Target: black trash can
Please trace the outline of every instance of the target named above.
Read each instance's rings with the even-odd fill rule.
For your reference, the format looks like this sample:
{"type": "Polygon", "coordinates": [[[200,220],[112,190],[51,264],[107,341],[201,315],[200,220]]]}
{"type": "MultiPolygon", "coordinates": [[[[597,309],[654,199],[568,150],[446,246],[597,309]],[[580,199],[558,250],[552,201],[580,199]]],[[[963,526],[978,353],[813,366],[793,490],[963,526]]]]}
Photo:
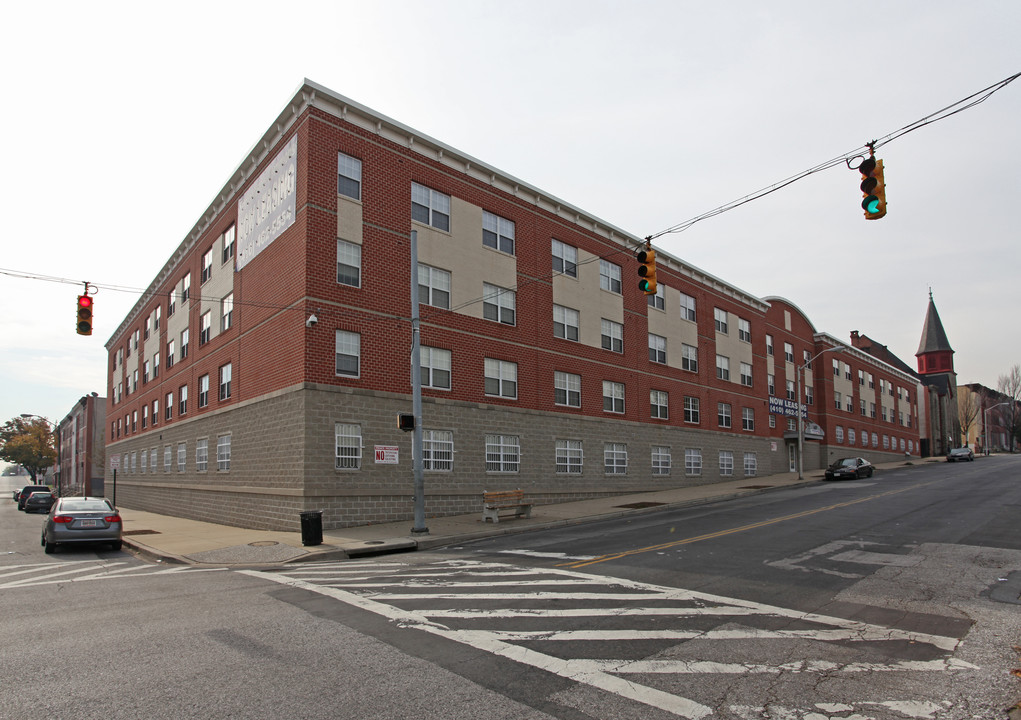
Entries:
{"type": "Polygon", "coordinates": [[[302,542],[303,546],[310,546],[322,544],[322,510],[315,510],[313,511],[304,511],[300,513],[302,542]]]}

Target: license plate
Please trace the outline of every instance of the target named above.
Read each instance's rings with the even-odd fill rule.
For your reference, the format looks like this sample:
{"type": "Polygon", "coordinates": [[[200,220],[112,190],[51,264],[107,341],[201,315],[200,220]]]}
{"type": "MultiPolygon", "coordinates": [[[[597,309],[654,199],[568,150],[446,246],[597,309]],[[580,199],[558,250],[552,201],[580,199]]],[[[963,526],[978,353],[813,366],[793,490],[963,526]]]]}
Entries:
{"type": "Polygon", "coordinates": [[[84,519],[80,521],[82,527],[97,527],[97,520],[93,519],[84,519]]]}

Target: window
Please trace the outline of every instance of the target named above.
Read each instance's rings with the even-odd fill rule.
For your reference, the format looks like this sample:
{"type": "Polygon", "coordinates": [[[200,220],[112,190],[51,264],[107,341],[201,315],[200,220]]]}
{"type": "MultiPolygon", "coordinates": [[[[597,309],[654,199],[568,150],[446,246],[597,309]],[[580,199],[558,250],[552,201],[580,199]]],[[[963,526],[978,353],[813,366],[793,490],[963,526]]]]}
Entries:
{"type": "Polygon", "coordinates": [[[772,414],[771,413],[768,417],[768,425],[771,429],[776,427],[776,416],[772,414]]]}
{"type": "Polygon", "coordinates": [[[719,458],[720,476],[733,476],[733,451],[719,451],[719,458]]]}
{"type": "Polygon", "coordinates": [[[166,359],[167,365],[167,370],[173,367],[175,360],[175,340],[168,340],[167,345],[167,355],[166,359]]]}
{"type": "MultiPolygon", "coordinates": [[[[337,283],[360,288],[361,252],[361,245],[337,238],[337,283]]],[[[421,283],[423,265],[419,266],[419,278],[421,283]]]]}
{"type": "Polygon", "coordinates": [[[862,429],[861,434],[861,447],[868,447],[868,431],[862,429]]]}
{"type": "Polygon", "coordinates": [[[577,311],[566,307],[554,304],[553,306],[554,336],[574,341],[578,341],[579,337],[579,316],[577,311]]]}
{"type": "Polygon", "coordinates": [[[146,318],[145,323],[143,335],[144,339],[148,339],[150,337],[151,331],[152,320],[151,316],[146,318]]]}
{"type": "Polygon", "coordinates": [[[235,239],[236,233],[235,226],[231,225],[223,234],[222,263],[225,263],[234,257],[235,251],[235,239]]]}
{"type": "MultiPolygon", "coordinates": [[[[141,428],[144,429],[148,426],[148,422],[149,406],[147,405],[143,405],[142,409],[141,428]]],[[[144,452],[143,455],[144,458],[144,452]]]]}
{"type": "Polygon", "coordinates": [[[188,389],[187,385],[183,385],[179,388],[178,395],[179,400],[178,403],[178,415],[181,416],[186,414],[187,409],[188,389]]]}
{"type": "Polygon", "coordinates": [[[225,401],[231,397],[232,369],[232,363],[227,363],[219,368],[219,393],[218,397],[219,401],[225,401]]]}
{"type": "Polygon", "coordinates": [[[131,451],[131,462],[130,464],[132,473],[135,473],[137,468],[137,451],[131,451]]]}
{"type": "Polygon", "coordinates": [[[650,397],[651,417],[659,419],[669,419],[668,402],[668,393],[664,391],[654,390],[650,390],[650,397]]]}
{"type": "Polygon", "coordinates": [[[172,420],[172,415],[174,403],[174,397],[173,392],[167,392],[165,398],[165,420],[168,421],[172,420]]]}
{"type": "Polygon", "coordinates": [[[689,423],[698,424],[700,421],[700,400],[696,397],[685,396],[684,401],[684,422],[689,423]]]}
{"type": "Polygon", "coordinates": [[[515,223],[512,221],[483,210],[483,245],[511,255],[514,255],[515,235],[515,223]]]}
{"type": "Polygon", "coordinates": [[[172,459],[172,448],[169,444],[164,447],[163,460],[163,468],[164,472],[169,473],[171,469],[172,459]]]}
{"type": "Polygon", "coordinates": [[[667,360],[667,339],[661,336],[649,333],[648,337],[649,349],[649,357],[650,361],[658,363],[665,364],[667,360]]]}
{"type": "Polygon", "coordinates": [[[224,434],[217,437],[217,471],[229,471],[230,467],[231,453],[231,434],[224,434]]]}
{"type": "Polygon", "coordinates": [[[718,379],[726,380],[730,380],[729,367],[729,358],[718,354],[716,356],[716,375],[718,379]]]}
{"type": "Polygon", "coordinates": [[[362,442],[360,425],[356,424],[335,423],[335,469],[357,469],[361,468],[362,442]]]}
{"type": "Polygon", "coordinates": [[[155,426],[159,423],[159,400],[155,398],[152,402],[152,425],[155,426]]]}
{"type": "Polygon", "coordinates": [[[697,347],[684,344],[682,344],[682,369],[694,372],[698,372],[698,354],[697,347]]]}
{"type": "Polygon", "coordinates": [[[412,219],[444,231],[450,231],[450,196],[441,193],[419,184],[412,182],[412,219]]]}
{"type": "Polygon", "coordinates": [[[362,161],[338,151],[338,194],[357,200],[361,200],[360,193],[362,178],[362,161]]]}
{"type": "Polygon", "coordinates": [[[555,469],[556,473],[578,474],[582,473],[583,461],[582,440],[556,440],[556,465],[555,469]]]}
{"type": "Polygon", "coordinates": [[[874,418],[872,419],[876,418],[876,405],[874,402],[870,402],[870,408],[869,417],[874,418]]]}
{"type": "Polygon", "coordinates": [[[724,428],[728,428],[732,427],[731,405],[728,403],[718,402],[718,426],[724,428]]]}
{"type": "Polygon", "coordinates": [[[602,348],[614,352],[623,353],[623,328],[622,324],[603,318],[601,321],[601,344],[602,348]]]}
{"type": "Polygon", "coordinates": [[[494,472],[515,473],[519,471],[520,455],[520,444],[519,437],[515,435],[486,435],[486,472],[494,472]]]}
{"type": "Polygon", "coordinates": [[[577,272],[578,252],[576,247],[568,245],[555,239],[552,239],[552,260],[553,272],[562,274],[577,278],[577,272]]]}
{"type": "Polygon", "coordinates": [[[154,331],[158,332],[160,328],[161,320],[161,316],[162,306],[157,304],[154,311],[154,318],[153,327],[154,331]]]}
{"type": "Polygon", "coordinates": [[[208,467],[208,438],[201,438],[196,441],[195,464],[197,473],[207,471],[208,467]]]}
{"type": "Polygon", "coordinates": [[[844,431],[843,427],[839,425],[835,427],[835,441],[838,443],[843,443],[844,439],[844,431]]]}
{"type": "Polygon", "coordinates": [[[513,399],[517,398],[517,363],[488,358],[484,359],[485,386],[485,394],[513,399]]]}
{"type": "Polygon", "coordinates": [[[453,437],[451,431],[429,430],[423,429],[423,466],[424,470],[443,471],[452,471],[453,457],[453,437]]]}
{"type": "Polygon", "coordinates": [[[201,408],[208,406],[209,394],[209,374],[204,374],[198,378],[198,407],[201,408]]]}
{"type": "Polygon", "coordinates": [[[874,448],[878,448],[879,443],[878,438],[878,434],[874,432],[872,434],[872,447],[874,448]]]}
{"type": "Polygon", "coordinates": [[[176,298],[177,296],[176,289],[175,289],[168,292],[168,317],[175,315],[176,305],[176,298]]]}
{"type": "Polygon", "coordinates": [[[859,402],[860,404],[860,412],[861,416],[866,416],[867,412],[866,400],[861,398],[859,402]]]}
{"type": "Polygon", "coordinates": [[[786,381],[786,396],[788,400],[797,400],[796,393],[796,387],[794,381],[786,381]]]}
{"type": "Polygon", "coordinates": [[[160,369],[160,356],[159,352],[155,352],[153,356],[152,365],[152,375],[153,379],[157,379],[159,377],[160,369]]]}
{"type": "Polygon", "coordinates": [[[842,396],[840,392],[834,391],[834,408],[837,410],[842,410],[842,396]]]}
{"type": "Polygon", "coordinates": [[[742,429],[746,431],[754,431],[755,427],[754,414],[754,409],[746,407],[742,409],[742,429]]]}
{"type": "Polygon", "coordinates": [[[696,476],[701,475],[702,467],[702,461],[701,450],[689,448],[685,450],[685,474],[689,476],[696,476]]]}
{"type": "Polygon", "coordinates": [[[420,347],[421,385],[425,387],[450,390],[451,386],[451,350],[428,347],[420,347]]]}
{"type": "Polygon", "coordinates": [[[695,298],[684,293],[680,293],[680,308],[681,318],[692,322],[696,321],[696,303],[695,298]]]}
{"type": "Polygon", "coordinates": [[[200,316],[200,336],[199,340],[200,346],[209,342],[211,335],[211,311],[207,311],[200,316]]]}
{"type": "Polygon", "coordinates": [[[665,301],[664,286],[660,285],[657,285],[656,293],[651,295],[647,295],[647,302],[648,306],[659,310],[665,310],[665,301]]]}
{"type": "Polygon", "coordinates": [[[752,387],[752,367],[749,363],[740,362],[740,382],[742,386],[752,387]]]}
{"type": "MultiPolygon", "coordinates": [[[[888,418],[887,409],[884,405],[881,408],[881,417],[883,421],[887,421],[888,418]]],[[[892,418],[892,413],[891,415],[891,420],[892,418]]]]}
{"type": "Polygon", "coordinates": [[[719,308],[714,308],[715,328],[717,332],[724,334],[728,334],[728,312],[719,308]]]}
{"type": "Polygon", "coordinates": [[[852,395],[848,394],[845,399],[845,410],[848,412],[853,412],[853,399],[852,395]]]}
{"type": "Polygon", "coordinates": [[[605,412],[624,413],[624,384],[608,381],[603,381],[603,408],[605,412]]]}
{"type": "Polygon", "coordinates": [[[795,418],[787,418],[787,430],[792,432],[797,430],[797,424],[795,418]]]}
{"type": "Polygon", "coordinates": [[[182,280],[182,287],[180,295],[181,300],[182,304],[188,301],[190,292],[191,277],[190,273],[186,273],[182,280]]]}
{"type": "Polygon", "coordinates": [[[755,476],[757,473],[757,457],[755,452],[746,452],[744,455],[744,475],[747,477],[755,476]]]}
{"type": "Polygon", "coordinates": [[[335,371],[336,375],[359,377],[360,371],[360,334],[337,329],[335,339],[335,371]]]}
{"type": "Polygon", "coordinates": [[[581,376],[559,371],[555,371],[554,375],[555,395],[555,404],[576,407],[580,407],[580,390],[581,376]]]}
{"type": "Polygon", "coordinates": [[[181,331],[180,338],[180,356],[181,360],[186,359],[188,355],[189,335],[190,335],[189,330],[187,327],[181,331]]]}
{"type": "Polygon", "coordinates": [[[751,334],[750,323],[747,319],[738,318],[739,336],[739,340],[751,343],[751,334]]]}
{"type": "Polygon", "coordinates": [[[770,334],[766,334],[766,352],[768,356],[774,356],[774,345],[773,336],[770,334]]]}
{"type": "Polygon", "coordinates": [[[810,362],[812,358],[810,350],[803,350],[803,365],[807,366],[810,362]]]}
{"type": "Polygon", "coordinates": [[[202,255],[201,267],[200,284],[203,284],[211,278],[213,259],[213,248],[211,247],[202,255]]]}
{"type": "Polygon", "coordinates": [[[621,294],[621,267],[604,259],[600,259],[600,288],[617,294],[621,294]]]}
{"type": "Polygon", "coordinates": [[[177,448],[177,466],[178,472],[184,472],[186,468],[186,442],[179,442],[177,448]]]}
{"type": "Polygon", "coordinates": [[[233,305],[233,293],[230,293],[221,300],[221,332],[228,330],[232,327],[233,305]]]}
{"type": "Polygon", "coordinates": [[[143,385],[148,383],[150,378],[151,368],[150,361],[146,360],[143,364],[143,385]]]}
{"type": "Polygon", "coordinates": [[[832,368],[834,377],[839,377],[840,373],[840,361],[836,359],[832,359],[832,368]]]}
{"type": "Polygon", "coordinates": [[[604,472],[607,474],[626,474],[627,466],[627,446],[623,443],[604,443],[604,472]]]}
{"type": "Polygon", "coordinates": [[[858,383],[860,386],[864,386],[865,382],[864,373],[862,370],[858,370],[858,383]]]}
{"type": "Polygon", "coordinates": [[[669,447],[665,446],[652,446],[651,451],[651,457],[652,475],[666,476],[670,475],[671,465],[671,452],[669,447]]]}
{"type": "Polygon", "coordinates": [[[807,405],[814,405],[814,386],[805,386],[805,401],[807,405]]]}
{"type": "Polygon", "coordinates": [[[874,389],[875,387],[874,377],[871,373],[867,373],[868,381],[868,385],[870,389],[874,389]]]}
{"type": "Polygon", "coordinates": [[[849,381],[852,380],[852,372],[849,364],[844,363],[844,373],[845,379],[849,381]]]}
{"type": "Polygon", "coordinates": [[[451,275],[448,271],[420,264],[418,270],[419,303],[446,309],[450,309],[451,275]]]}
{"type": "Polygon", "coordinates": [[[784,345],[785,357],[785,361],[789,363],[794,363],[794,353],[792,344],[785,342],[784,345]]]}
{"type": "Polygon", "coordinates": [[[516,292],[504,289],[497,286],[483,283],[483,315],[485,319],[515,326],[516,320],[516,292]]]}

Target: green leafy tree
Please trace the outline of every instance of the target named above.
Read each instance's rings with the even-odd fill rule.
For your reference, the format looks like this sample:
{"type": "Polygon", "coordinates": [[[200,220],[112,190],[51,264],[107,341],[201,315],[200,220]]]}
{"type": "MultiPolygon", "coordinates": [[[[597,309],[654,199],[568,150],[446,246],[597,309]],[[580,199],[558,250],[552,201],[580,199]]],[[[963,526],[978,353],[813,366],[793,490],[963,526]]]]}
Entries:
{"type": "Polygon", "coordinates": [[[0,459],[21,466],[30,474],[32,483],[36,483],[38,474],[53,465],[57,456],[54,443],[54,436],[50,425],[41,418],[26,418],[17,417],[6,422],[0,429],[0,459]]]}

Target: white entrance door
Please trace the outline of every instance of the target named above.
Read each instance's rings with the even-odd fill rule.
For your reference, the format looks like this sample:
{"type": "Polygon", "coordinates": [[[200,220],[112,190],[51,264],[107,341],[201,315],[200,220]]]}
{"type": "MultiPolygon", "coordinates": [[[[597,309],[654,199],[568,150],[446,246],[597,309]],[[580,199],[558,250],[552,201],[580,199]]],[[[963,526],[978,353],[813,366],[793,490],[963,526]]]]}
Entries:
{"type": "Polygon", "coordinates": [[[793,443],[788,443],[789,469],[790,472],[797,472],[797,446],[793,443]]]}

